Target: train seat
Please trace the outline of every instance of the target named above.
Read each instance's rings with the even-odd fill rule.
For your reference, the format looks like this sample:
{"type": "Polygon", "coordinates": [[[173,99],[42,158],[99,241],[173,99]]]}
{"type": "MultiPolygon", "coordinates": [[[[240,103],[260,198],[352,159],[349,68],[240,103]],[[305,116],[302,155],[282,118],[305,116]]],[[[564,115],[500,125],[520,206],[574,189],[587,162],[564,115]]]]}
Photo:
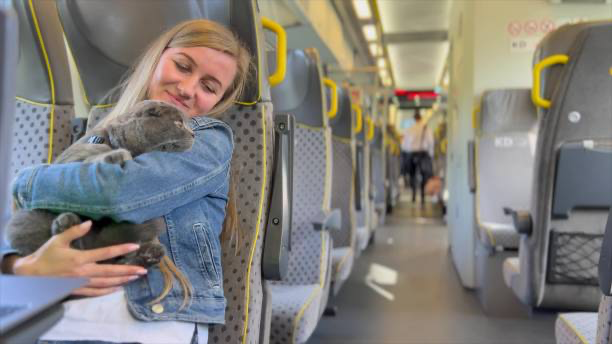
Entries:
{"type": "Polygon", "coordinates": [[[502,89],[485,91],[482,97],[480,119],[475,142],[475,212],[478,238],[476,259],[478,294],[480,302],[487,313],[493,315],[520,315],[525,311],[511,291],[504,283],[503,266],[504,259],[517,256],[519,235],[513,225],[511,216],[504,214],[504,208],[521,209],[529,207],[531,182],[534,160],[536,112],[531,102],[529,89],[502,89]]]}
{"type": "Polygon", "coordinates": [[[265,301],[267,291],[263,289],[261,258],[270,198],[273,143],[272,105],[269,100],[269,83],[266,77],[267,67],[263,50],[263,29],[255,1],[186,1],[179,4],[167,2],[150,2],[145,6],[139,2],[110,1],[106,2],[72,0],[57,2],[68,45],[73,56],[82,80],[84,96],[91,107],[89,127],[96,124],[112,107],[112,102],[106,102],[106,95],[119,84],[121,78],[145,47],[164,30],[183,20],[203,18],[219,21],[232,29],[246,45],[254,58],[255,74],[240,102],[218,117],[231,126],[234,132],[235,146],[231,169],[236,185],[238,219],[244,239],[238,247],[231,241],[221,243],[224,293],[227,301],[225,325],[209,325],[209,342],[259,343],[268,334],[265,301]],[[151,26],[151,21],[160,24],[151,26]]]}
{"type": "Polygon", "coordinates": [[[386,150],[386,183],[388,191],[387,194],[387,213],[391,213],[393,209],[398,203],[400,195],[400,187],[399,183],[400,177],[400,167],[399,144],[395,136],[395,129],[394,131],[389,123],[386,127],[386,135],[387,139],[386,150]]]}
{"type": "Polygon", "coordinates": [[[371,204],[369,195],[371,186],[369,182],[370,178],[369,175],[370,171],[369,146],[366,141],[366,122],[361,105],[353,104],[353,109],[356,113],[357,123],[355,124],[356,130],[356,151],[355,155],[356,171],[355,187],[356,193],[355,202],[357,231],[356,232],[356,256],[358,256],[367,246],[371,236],[371,215],[370,208],[371,204]]]}
{"type": "Polygon", "coordinates": [[[387,203],[387,188],[385,184],[386,166],[386,160],[384,140],[384,129],[382,121],[375,121],[374,126],[374,136],[371,143],[371,177],[372,199],[373,210],[376,214],[377,221],[375,225],[376,227],[384,225],[386,215],[387,203]]]}
{"type": "Polygon", "coordinates": [[[338,106],[337,113],[330,121],[332,132],[333,169],[332,190],[332,208],[340,209],[342,216],[342,226],[340,230],[331,232],[334,245],[332,256],[332,295],[337,294],[345,280],[349,277],[355,256],[356,233],[355,212],[354,205],[355,189],[355,164],[354,159],[355,153],[354,124],[350,98],[345,88],[337,87],[338,106]]]}
{"type": "MultiPolygon", "coordinates": [[[[291,231],[291,246],[287,276],[281,280],[267,282],[271,295],[272,323],[270,343],[304,343],[313,332],[326,306],[329,292],[333,242],[329,232],[340,228],[341,216],[339,210],[331,210],[331,162],[330,137],[321,69],[318,54],[314,49],[288,51],[287,57],[287,74],[285,80],[271,91],[275,114],[289,113],[295,117],[295,126],[293,156],[293,209],[291,231]]],[[[269,59],[270,65],[274,65],[276,61],[269,59]]]]}
{"type": "Polygon", "coordinates": [[[509,271],[514,264],[506,264],[508,279],[514,292],[522,302],[533,307],[595,311],[600,301],[600,293],[597,287],[597,262],[608,210],[612,201],[612,181],[609,177],[612,166],[612,151],[609,144],[612,139],[611,85],[609,81],[609,62],[612,58],[612,47],[608,43],[612,37],[612,21],[603,21],[564,26],[548,34],[540,43],[535,53],[534,84],[531,97],[539,108],[538,127],[531,204],[528,209],[512,210],[514,223],[520,234],[518,271],[509,271]],[[545,73],[541,77],[539,71],[544,68],[545,73]]]}

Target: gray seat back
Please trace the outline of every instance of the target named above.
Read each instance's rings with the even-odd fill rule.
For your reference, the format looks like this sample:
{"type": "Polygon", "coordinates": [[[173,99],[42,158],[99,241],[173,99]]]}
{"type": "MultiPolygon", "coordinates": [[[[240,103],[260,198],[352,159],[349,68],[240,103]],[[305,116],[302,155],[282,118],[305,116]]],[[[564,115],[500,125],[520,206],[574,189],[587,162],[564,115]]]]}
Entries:
{"type": "Polygon", "coordinates": [[[612,151],[611,147],[612,135],[612,84],[610,80],[609,70],[612,57],[612,22],[593,22],[565,28],[544,40],[544,44],[553,45],[552,40],[561,42],[567,49],[564,53],[569,56],[569,62],[559,69],[558,81],[553,86],[550,73],[545,77],[547,85],[555,88],[551,94],[551,108],[540,118],[535,157],[534,181],[532,190],[531,213],[533,220],[532,235],[521,237],[521,274],[527,273],[526,289],[532,291],[524,297],[533,304],[542,307],[585,309],[596,310],[600,297],[597,282],[597,262],[608,210],[612,201],[612,151]]]}
{"type": "Polygon", "coordinates": [[[146,46],[163,31],[182,21],[197,18],[205,18],[221,22],[231,28],[247,46],[253,56],[257,75],[250,83],[241,101],[253,105],[237,105],[218,117],[231,126],[234,132],[235,147],[232,159],[232,172],[236,187],[238,222],[246,239],[238,249],[229,242],[222,242],[223,285],[227,302],[225,325],[210,326],[209,338],[211,343],[225,342],[238,343],[259,343],[263,297],[261,269],[262,248],[267,220],[273,148],[273,134],[272,107],[269,101],[269,87],[267,79],[267,68],[263,51],[263,36],[261,22],[255,1],[234,0],[180,1],[131,1],[113,0],[100,2],[87,0],[60,0],[58,6],[67,41],[73,55],[82,80],[85,94],[92,109],[89,126],[94,125],[109,111],[109,104],[102,103],[105,96],[117,85],[136,57],[143,52],[146,46]]]}
{"type": "Polygon", "coordinates": [[[71,121],[74,117],[73,96],[67,57],[60,24],[54,2],[48,1],[16,1],[14,5],[19,17],[19,61],[17,65],[16,97],[16,117],[12,135],[14,142],[10,165],[12,175],[24,167],[40,163],[49,163],[71,144],[71,121]]]}
{"type": "Polygon", "coordinates": [[[382,125],[379,121],[376,121],[374,132],[374,137],[371,143],[371,177],[374,196],[373,201],[378,207],[381,203],[384,207],[386,201],[385,178],[385,160],[384,131],[382,125]]]}
{"type": "Polygon", "coordinates": [[[254,63],[258,67],[253,78],[254,82],[248,87],[243,100],[252,101],[269,95],[268,88],[262,86],[268,81],[259,74],[267,71],[267,67],[260,56],[262,47],[257,45],[259,31],[252,28],[260,25],[256,8],[252,8],[251,1],[201,0],[179,0],[175,1],[155,0],[146,2],[114,0],[100,1],[78,0],[58,0],[58,6],[69,47],[74,52],[80,52],[73,55],[81,75],[96,75],[101,69],[106,72],[96,78],[82,79],[85,101],[91,108],[92,117],[88,123],[89,128],[96,124],[109,110],[113,100],[107,98],[109,91],[116,87],[127,70],[151,42],[163,32],[179,22],[186,20],[200,18],[212,19],[229,27],[240,37],[254,57],[254,63]],[[140,30],[126,29],[135,27],[147,29],[140,30]],[[85,25],[96,30],[84,30],[85,25]]]}
{"type": "Polygon", "coordinates": [[[329,133],[321,71],[318,56],[315,50],[290,50],[287,55],[287,74],[285,80],[271,91],[272,100],[276,113],[288,113],[294,115],[295,121],[293,168],[293,208],[291,232],[291,248],[287,278],[279,283],[291,285],[316,284],[321,282],[321,271],[325,270],[321,257],[324,253],[323,248],[326,233],[315,231],[312,221],[322,212],[330,209],[331,169],[331,156],[329,156],[329,133]]]}
{"type": "Polygon", "coordinates": [[[388,181],[387,204],[388,204],[387,208],[392,209],[398,202],[400,191],[399,181],[400,175],[400,167],[399,144],[391,125],[387,125],[386,128],[386,163],[386,180],[388,181]]]}
{"type": "Polygon", "coordinates": [[[354,199],[355,195],[355,177],[354,166],[355,142],[353,128],[354,125],[350,99],[346,89],[342,87],[338,87],[338,112],[331,122],[332,133],[333,169],[331,200],[332,198],[331,208],[341,209],[342,219],[342,226],[341,230],[331,232],[334,244],[334,247],[354,247],[356,226],[355,219],[354,199]]]}
{"type": "Polygon", "coordinates": [[[291,235],[291,251],[289,255],[288,274],[283,280],[271,282],[272,291],[276,290],[279,294],[273,294],[273,320],[270,343],[286,343],[291,337],[294,342],[303,342],[311,335],[326,305],[330,284],[332,240],[327,230],[315,226],[315,221],[320,221],[330,209],[331,201],[331,141],[321,68],[318,52],[314,49],[288,51],[287,56],[287,74],[283,82],[271,90],[272,100],[277,114],[289,113],[295,117],[295,125],[293,155],[293,199],[291,235]],[[297,297],[288,297],[288,291],[297,297]]]}
{"type": "MultiPolygon", "coordinates": [[[[15,118],[15,84],[16,78],[15,67],[17,66],[18,52],[18,28],[17,15],[12,7],[8,4],[0,4],[0,161],[9,161],[11,156],[13,136],[12,134],[15,118]]],[[[3,228],[10,215],[10,205],[9,178],[10,170],[6,165],[0,169],[0,228],[3,228]]],[[[0,246],[2,246],[4,238],[0,235],[0,246]]]]}
{"type": "Polygon", "coordinates": [[[365,227],[369,232],[370,226],[370,190],[371,186],[370,169],[371,165],[370,160],[370,145],[367,139],[368,126],[366,122],[367,113],[362,105],[362,128],[360,132],[356,134],[356,170],[357,180],[356,203],[357,227],[365,227]]]}
{"type": "Polygon", "coordinates": [[[536,110],[530,99],[530,89],[504,89],[486,91],[482,97],[480,121],[480,132],[476,139],[476,218],[481,241],[490,246],[498,246],[508,249],[517,249],[519,236],[513,226],[511,217],[504,214],[504,208],[519,209],[529,209],[530,203],[535,145],[536,110]]]}

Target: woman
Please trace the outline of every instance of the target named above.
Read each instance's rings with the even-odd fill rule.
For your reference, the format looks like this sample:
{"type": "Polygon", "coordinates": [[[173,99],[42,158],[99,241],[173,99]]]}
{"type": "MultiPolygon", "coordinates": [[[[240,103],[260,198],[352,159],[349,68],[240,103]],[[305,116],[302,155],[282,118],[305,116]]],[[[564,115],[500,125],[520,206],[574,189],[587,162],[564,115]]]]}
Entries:
{"type": "Polygon", "coordinates": [[[182,292],[177,286],[159,303],[149,304],[163,289],[163,277],[157,268],[147,271],[139,267],[103,265],[96,262],[137,250],[137,245],[128,244],[88,251],[77,251],[68,247],[71,241],[89,231],[90,222],[74,227],[50,240],[34,254],[26,257],[10,256],[3,265],[3,270],[17,274],[38,275],[82,276],[90,278],[86,286],[75,291],[76,295],[97,297],[66,302],[66,316],[50,331],[43,336],[43,341],[62,342],[89,341],[116,342],[170,343],[207,343],[207,323],[224,323],[225,300],[222,285],[219,236],[223,228],[224,237],[235,237],[237,231],[229,175],[233,145],[232,130],[223,122],[211,118],[227,110],[240,95],[245,86],[250,64],[250,57],[246,49],[230,31],[217,23],[205,20],[193,20],[179,24],[158,38],[148,49],[121,88],[120,98],[108,118],[120,115],[137,102],[146,99],[160,100],[176,105],[192,118],[191,126],[196,135],[191,151],[179,153],[152,152],[141,155],[123,165],[78,163],[34,166],[20,172],[13,186],[13,193],[20,207],[27,209],[45,208],[55,211],[71,211],[97,219],[103,217],[138,223],[161,216],[166,219],[166,233],[159,237],[176,265],[195,287],[189,306],[181,310],[182,292]]]}

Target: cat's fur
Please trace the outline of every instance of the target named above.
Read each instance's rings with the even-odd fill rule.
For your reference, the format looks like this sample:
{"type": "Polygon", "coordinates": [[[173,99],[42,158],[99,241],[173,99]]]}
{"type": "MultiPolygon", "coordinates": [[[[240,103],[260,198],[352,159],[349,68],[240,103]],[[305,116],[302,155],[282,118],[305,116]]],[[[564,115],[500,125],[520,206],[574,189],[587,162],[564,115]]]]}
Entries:
{"type": "MultiPolygon", "coordinates": [[[[189,150],[194,142],[194,132],[189,128],[188,119],[182,111],[171,105],[157,101],[146,100],[137,104],[126,113],[112,120],[103,127],[96,127],[63,152],[54,163],[85,162],[101,162],[122,164],[140,154],[152,151],[179,152],[189,150]],[[104,143],[88,143],[91,137],[104,138],[104,143]]],[[[156,238],[165,228],[164,218],[157,218],[141,224],[117,223],[104,219],[93,221],[91,230],[83,237],[73,241],[72,246],[79,249],[90,249],[125,243],[140,243],[140,249],[122,257],[112,260],[106,263],[138,265],[148,267],[158,264],[165,255],[165,250],[156,238]]],[[[71,213],[54,214],[46,210],[30,210],[16,209],[7,227],[7,238],[12,248],[16,249],[21,255],[29,255],[38,249],[53,235],[58,234],[83,221],[78,215],[71,213]]]]}

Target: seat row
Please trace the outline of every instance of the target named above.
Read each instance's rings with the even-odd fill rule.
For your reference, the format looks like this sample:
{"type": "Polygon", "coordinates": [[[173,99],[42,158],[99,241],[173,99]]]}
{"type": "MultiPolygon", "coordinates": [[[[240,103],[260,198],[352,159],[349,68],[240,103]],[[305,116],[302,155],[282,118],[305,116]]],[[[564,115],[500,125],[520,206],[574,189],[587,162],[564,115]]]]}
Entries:
{"type": "Polygon", "coordinates": [[[220,0],[172,2],[98,2],[86,0],[56,1],[14,2],[20,21],[20,46],[13,153],[10,166],[12,175],[23,167],[38,163],[49,163],[72,142],[108,114],[114,104],[105,102],[105,97],[119,82],[132,63],[148,44],[164,30],[183,20],[205,18],[221,22],[235,31],[253,54],[256,74],[240,101],[219,118],[231,126],[236,140],[231,171],[237,181],[237,204],[239,223],[248,236],[238,247],[226,242],[222,247],[223,283],[227,304],[225,325],[210,327],[210,342],[275,343],[302,343],[306,341],[350,274],[354,261],[371,240],[375,229],[384,223],[386,209],[396,204],[398,195],[399,155],[396,135],[386,128],[384,106],[372,106],[380,100],[371,96],[352,97],[352,90],[324,77],[318,53],[313,49],[286,51],[286,40],[282,27],[269,19],[260,17],[255,0],[220,0]],[[275,31],[277,41],[274,53],[265,53],[264,30],[275,31]],[[81,96],[89,110],[87,118],[76,113],[73,93],[81,96]],[[70,71],[68,59],[73,59],[76,70],[70,71]],[[148,22],[164,23],[154,27],[144,23],[148,22]]]}
{"type": "Polygon", "coordinates": [[[492,315],[525,314],[533,308],[592,311],[597,309],[601,298],[598,282],[597,266],[608,212],[612,203],[612,149],[612,84],[610,80],[610,62],[612,58],[612,47],[609,43],[612,38],[612,21],[566,25],[548,34],[538,45],[534,58],[532,89],[508,89],[487,91],[482,96],[475,139],[470,145],[470,188],[475,194],[475,221],[478,240],[476,256],[477,285],[479,298],[485,310],[492,315]]]}

